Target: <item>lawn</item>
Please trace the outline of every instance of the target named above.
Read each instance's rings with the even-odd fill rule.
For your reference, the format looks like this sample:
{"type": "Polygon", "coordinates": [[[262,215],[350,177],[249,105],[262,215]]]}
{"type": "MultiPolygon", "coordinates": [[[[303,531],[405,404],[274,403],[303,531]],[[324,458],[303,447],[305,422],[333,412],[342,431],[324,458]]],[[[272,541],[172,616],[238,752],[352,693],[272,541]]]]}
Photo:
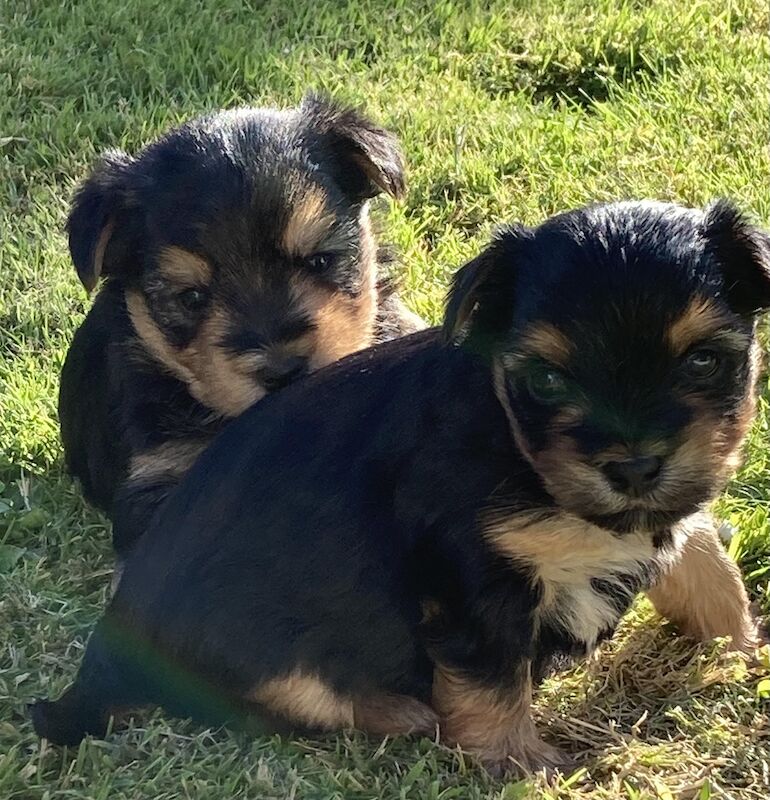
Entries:
{"type": "MultiPolygon", "coordinates": [[[[577,755],[580,769],[549,786],[543,779],[504,783],[488,778],[461,755],[426,741],[368,741],[357,734],[314,741],[257,740],[152,716],[140,718],[129,731],[67,751],[41,747],[27,720],[26,701],[59,693],[72,678],[89,631],[103,607],[111,571],[108,525],[88,507],[62,469],[56,415],[57,376],[68,344],[89,303],[69,261],[62,229],[69,196],[97,152],[108,147],[137,148],[170,125],[207,109],[242,104],[292,104],[310,87],[359,103],[403,138],[411,185],[405,202],[378,206],[379,229],[400,251],[405,298],[414,309],[435,322],[450,273],[481,246],[494,223],[512,218],[533,224],[552,212],[592,200],[647,196],[699,205],[718,195],[731,196],[759,222],[770,224],[768,11],[765,0],[491,0],[487,3],[413,0],[281,0],[192,3],[181,0],[4,0],[0,6],[0,784],[1,799],[118,798],[382,798],[386,800],[470,798],[766,798],[770,781],[769,691],[762,697],[766,668],[748,668],[719,644],[699,645],[675,635],[641,600],[616,638],[594,660],[544,685],[537,714],[551,739],[577,755]]],[[[761,414],[749,442],[746,464],[716,509],[739,529],[732,545],[754,597],[770,612],[770,479],[768,379],[764,374],[761,414]]]]}

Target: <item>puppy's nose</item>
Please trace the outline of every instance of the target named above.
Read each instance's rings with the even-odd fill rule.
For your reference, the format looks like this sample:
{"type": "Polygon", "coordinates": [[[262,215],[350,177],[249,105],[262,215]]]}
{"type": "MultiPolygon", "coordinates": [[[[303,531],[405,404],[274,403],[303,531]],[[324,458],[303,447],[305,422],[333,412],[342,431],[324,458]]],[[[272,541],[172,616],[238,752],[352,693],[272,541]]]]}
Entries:
{"type": "Polygon", "coordinates": [[[299,356],[295,356],[267,363],[264,367],[257,370],[257,378],[267,391],[274,391],[284,387],[308,372],[308,358],[299,356]]]}
{"type": "Polygon", "coordinates": [[[633,496],[643,494],[651,490],[657,483],[661,472],[662,458],[655,456],[645,456],[625,460],[608,462],[602,468],[605,475],[614,489],[633,496]]]}

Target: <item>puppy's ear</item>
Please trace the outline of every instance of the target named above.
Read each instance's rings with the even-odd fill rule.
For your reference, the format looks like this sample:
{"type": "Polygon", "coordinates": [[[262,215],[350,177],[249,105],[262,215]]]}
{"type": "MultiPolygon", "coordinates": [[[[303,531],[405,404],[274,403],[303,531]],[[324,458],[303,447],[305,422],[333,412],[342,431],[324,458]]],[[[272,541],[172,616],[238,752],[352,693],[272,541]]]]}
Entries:
{"type": "Polygon", "coordinates": [[[75,194],[66,227],[69,239],[70,252],[80,280],[89,292],[94,288],[101,274],[111,274],[115,259],[113,254],[108,254],[119,218],[125,211],[128,193],[127,178],[132,161],[128,155],[121,151],[109,151],[104,154],[88,179],[82,183],[75,194]]]}
{"type": "Polygon", "coordinates": [[[308,94],[303,101],[300,110],[312,125],[312,130],[325,138],[332,155],[340,165],[339,178],[341,185],[357,200],[367,199],[384,192],[397,199],[402,197],[405,191],[405,170],[403,158],[397,137],[392,133],[378,126],[357,111],[316,95],[308,94]]]}
{"type": "Polygon", "coordinates": [[[717,261],[724,277],[728,302],[739,314],[752,315],[770,308],[770,235],[752,226],[728,200],[718,200],[705,210],[704,233],[709,251],[717,261]]]}
{"type": "Polygon", "coordinates": [[[531,230],[517,225],[499,230],[490,245],[480,254],[460,269],[455,275],[448,294],[443,324],[443,337],[446,342],[452,342],[467,336],[489,340],[504,332],[510,324],[512,308],[516,261],[523,243],[531,237],[531,230]]]}

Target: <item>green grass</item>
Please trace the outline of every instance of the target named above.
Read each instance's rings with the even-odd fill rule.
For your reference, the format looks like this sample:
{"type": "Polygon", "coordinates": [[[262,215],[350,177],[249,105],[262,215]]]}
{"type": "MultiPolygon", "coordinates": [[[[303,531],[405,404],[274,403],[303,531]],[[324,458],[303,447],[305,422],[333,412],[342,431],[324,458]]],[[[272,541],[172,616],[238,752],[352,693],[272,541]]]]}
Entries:
{"type": "MultiPolygon", "coordinates": [[[[580,757],[583,768],[561,782],[495,782],[455,753],[425,741],[372,742],[353,735],[318,741],[249,740],[222,731],[206,732],[156,715],[138,720],[130,732],[68,752],[41,748],[28,723],[24,704],[33,697],[58,693],[72,677],[89,630],[103,607],[111,566],[108,529],[62,473],[55,412],[57,377],[68,342],[89,304],[69,262],[62,227],[70,192],[98,151],[109,146],[138,147],[173,123],[210,108],[245,103],[291,104],[311,87],[364,105],[402,137],[410,168],[410,192],[405,203],[380,205],[381,229],[401,249],[406,297],[415,310],[436,321],[449,274],[482,244],[494,223],[514,218],[533,223],[554,212],[589,200],[647,196],[700,204],[719,194],[733,197],[759,221],[770,223],[770,167],[765,149],[768,127],[768,15],[764,0],[493,0],[489,2],[230,0],[201,4],[171,0],[81,0],[65,4],[44,0],[5,0],[0,7],[0,629],[0,798],[385,798],[665,798],[765,798],[770,758],[767,704],[757,693],[763,669],[749,671],[718,646],[700,646],[676,637],[642,602],[597,660],[549,683],[540,694],[539,715],[551,738],[580,757]]],[[[770,610],[770,479],[768,383],[765,376],[761,413],[749,442],[747,464],[717,508],[740,529],[733,547],[754,596],[770,610]]]]}

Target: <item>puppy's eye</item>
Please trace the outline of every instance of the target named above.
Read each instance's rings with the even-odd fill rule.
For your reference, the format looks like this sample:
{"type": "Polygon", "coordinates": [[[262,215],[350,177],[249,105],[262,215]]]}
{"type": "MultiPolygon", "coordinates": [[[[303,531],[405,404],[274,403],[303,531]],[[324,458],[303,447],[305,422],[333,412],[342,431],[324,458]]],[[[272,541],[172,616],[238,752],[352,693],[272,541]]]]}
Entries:
{"type": "Polygon", "coordinates": [[[196,312],[202,310],[208,302],[209,297],[207,291],[197,288],[191,288],[183,291],[177,297],[182,306],[187,310],[191,312],[196,312]]]}
{"type": "Polygon", "coordinates": [[[305,266],[311,271],[317,273],[321,273],[328,272],[334,265],[337,259],[336,255],[332,253],[317,253],[305,258],[305,266]]]}
{"type": "Polygon", "coordinates": [[[692,351],[685,357],[682,365],[685,372],[688,376],[697,379],[703,379],[711,377],[718,371],[721,362],[718,354],[711,350],[707,349],[698,349],[692,351]]]}
{"type": "Polygon", "coordinates": [[[569,390],[568,379],[557,370],[550,368],[535,369],[527,375],[526,380],[527,389],[534,398],[547,403],[555,403],[565,398],[569,390]]]}

